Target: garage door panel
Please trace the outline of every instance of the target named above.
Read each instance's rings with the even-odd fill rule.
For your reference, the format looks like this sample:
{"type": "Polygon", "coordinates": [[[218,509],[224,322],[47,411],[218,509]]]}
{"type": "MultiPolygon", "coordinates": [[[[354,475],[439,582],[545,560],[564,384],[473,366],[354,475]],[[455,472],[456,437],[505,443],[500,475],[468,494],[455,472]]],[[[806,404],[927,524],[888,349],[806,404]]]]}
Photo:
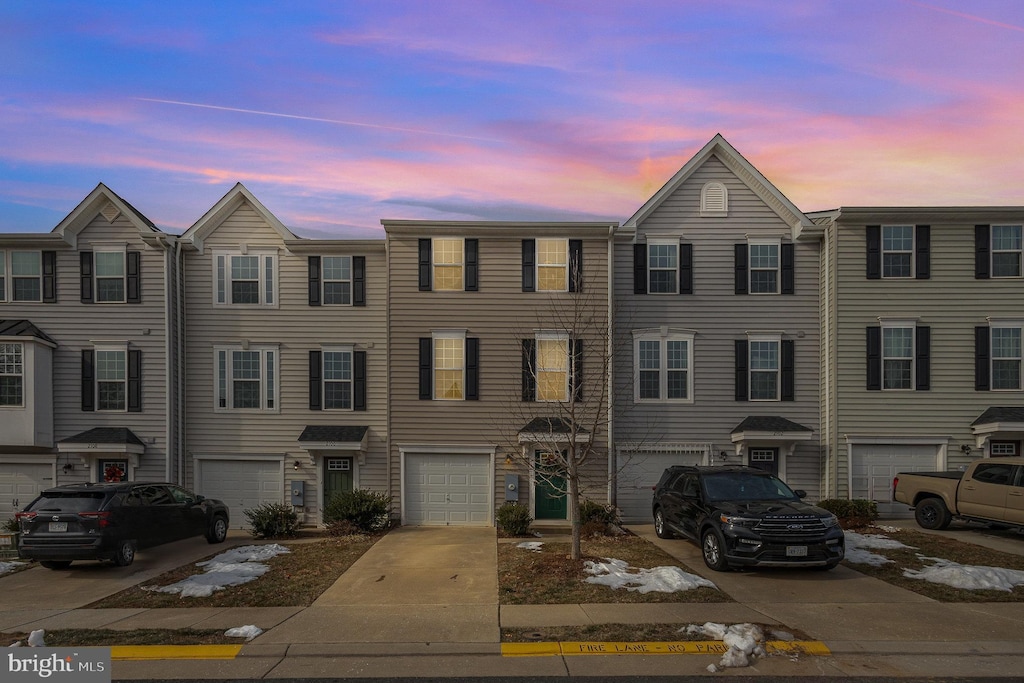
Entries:
{"type": "Polygon", "coordinates": [[[404,518],[407,525],[427,525],[490,524],[490,510],[493,497],[490,457],[481,455],[436,453],[432,454],[408,454],[405,459],[404,518]]]}
{"type": "Polygon", "coordinates": [[[232,528],[248,528],[248,520],[245,515],[245,510],[254,508],[267,503],[280,503],[283,499],[283,486],[280,461],[272,460],[200,460],[197,475],[197,491],[208,497],[222,499],[229,508],[230,524],[232,528]]]}
{"type": "Polygon", "coordinates": [[[639,452],[619,457],[617,488],[617,500],[624,522],[652,522],[651,509],[654,488],[666,468],[675,465],[696,465],[702,462],[704,454],[696,452],[660,453],[649,453],[639,452]]]}
{"type": "Polygon", "coordinates": [[[0,518],[4,518],[15,511],[23,509],[36,497],[41,490],[55,485],[53,478],[53,468],[51,464],[31,463],[5,463],[0,466],[0,518]]]}
{"type": "Polygon", "coordinates": [[[873,500],[877,505],[880,516],[887,517],[907,517],[912,514],[909,507],[892,501],[892,480],[899,472],[932,471],[936,469],[937,446],[932,445],[872,444],[870,445],[855,445],[852,452],[851,474],[852,498],[873,500]]]}

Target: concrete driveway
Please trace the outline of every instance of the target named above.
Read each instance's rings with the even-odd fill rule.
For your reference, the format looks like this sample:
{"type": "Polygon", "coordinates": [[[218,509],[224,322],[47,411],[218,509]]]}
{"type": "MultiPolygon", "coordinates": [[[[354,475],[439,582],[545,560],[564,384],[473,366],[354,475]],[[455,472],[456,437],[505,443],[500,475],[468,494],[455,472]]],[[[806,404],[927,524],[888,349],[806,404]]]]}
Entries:
{"type": "Polygon", "coordinates": [[[210,544],[201,536],[140,551],[136,554],[133,564],[127,567],[118,567],[108,562],[76,561],[66,570],[51,570],[38,566],[22,571],[0,576],[0,591],[3,595],[3,610],[22,610],[73,609],[81,607],[155,577],[167,571],[221,552],[228,548],[244,544],[252,540],[248,532],[232,530],[223,544],[210,544]]]}

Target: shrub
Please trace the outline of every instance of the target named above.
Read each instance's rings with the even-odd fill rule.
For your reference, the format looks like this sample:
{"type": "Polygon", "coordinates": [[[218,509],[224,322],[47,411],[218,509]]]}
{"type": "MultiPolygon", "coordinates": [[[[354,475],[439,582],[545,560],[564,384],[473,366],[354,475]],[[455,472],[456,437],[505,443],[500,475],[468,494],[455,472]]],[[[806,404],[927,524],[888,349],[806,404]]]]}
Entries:
{"type": "Polygon", "coordinates": [[[16,533],[20,531],[19,524],[17,520],[13,517],[4,521],[0,526],[0,531],[8,533],[16,533]]]}
{"type": "MultiPolygon", "coordinates": [[[[335,494],[326,504],[322,518],[330,531],[332,524],[344,521],[349,523],[361,532],[382,531],[388,527],[391,504],[391,497],[384,493],[361,489],[335,494]]],[[[338,529],[340,533],[345,527],[339,525],[338,529]]]]}
{"type": "Polygon", "coordinates": [[[295,536],[299,527],[298,516],[290,506],[282,503],[265,503],[255,508],[243,510],[245,515],[251,527],[251,533],[254,538],[283,538],[295,536]]]}
{"type": "Polygon", "coordinates": [[[578,511],[581,527],[586,529],[589,535],[600,535],[606,533],[611,525],[618,526],[620,521],[617,511],[613,506],[601,504],[585,498],[579,505],[578,511]]]}
{"type": "Polygon", "coordinates": [[[511,536],[523,536],[528,534],[530,525],[534,520],[530,515],[527,507],[516,502],[506,502],[497,511],[496,518],[498,529],[505,534],[511,536]]]}
{"type": "Polygon", "coordinates": [[[842,527],[847,528],[854,528],[866,526],[878,518],[877,504],[873,501],[864,499],[849,500],[845,499],[827,499],[817,503],[818,506],[836,515],[842,527]]]}
{"type": "Polygon", "coordinates": [[[350,536],[362,534],[362,530],[349,520],[342,519],[329,522],[326,525],[328,535],[335,537],[346,536],[350,536]]]}

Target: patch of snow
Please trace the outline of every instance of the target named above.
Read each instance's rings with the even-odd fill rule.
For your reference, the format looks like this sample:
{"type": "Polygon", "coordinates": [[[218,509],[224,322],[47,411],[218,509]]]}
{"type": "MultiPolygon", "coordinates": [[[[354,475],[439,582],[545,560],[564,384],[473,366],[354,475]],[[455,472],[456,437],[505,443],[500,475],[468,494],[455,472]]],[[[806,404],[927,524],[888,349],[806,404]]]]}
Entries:
{"type": "Polygon", "coordinates": [[[665,566],[648,569],[637,568],[633,573],[625,561],[606,557],[606,562],[585,562],[584,571],[593,575],[586,578],[587,582],[610,587],[614,589],[621,588],[642,593],[657,592],[673,592],[690,590],[702,587],[718,588],[715,584],[705,578],[685,572],[680,568],[672,566],[665,566]]]}
{"type": "Polygon", "coordinates": [[[728,649],[717,665],[713,664],[708,666],[707,670],[712,673],[728,668],[736,668],[749,666],[754,659],[765,656],[764,641],[764,633],[759,626],[748,623],[736,624],[728,626],[713,622],[708,622],[702,625],[689,625],[684,629],[688,635],[703,635],[713,640],[721,640],[728,649]]]}
{"type": "Polygon", "coordinates": [[[904,569],[903,574],[907,577],[968,590],[997,590],[1009,592],[1016,586],[1024,584],[1024,571],[996,567],[963,565],[946,559],[918,556],[935,564],[919,570],[904,569]]]}
{"type": "Polygon", "coordinates": [[[45,629],[40,629],[31,631],[27,640],[28,647],[46,647],[45,640],[45,629]]]}
{"type": "Polygon", "coordinates": [[[142,590],[167,593],[180,593],[181,597],[208,597],[218,590],[231,586],[240,585],[255,579],[269,571],[270,567],[260,563],[278,555],[290,552],[287,548],[278,544],[244,546],[234,548],[218,555],[207,561],[196,563],[196,566],[204,567],[206,573],[194,575],[168,586],[142,586],[142,590]]]}
{"type": "Polygon", "coordinates": [[[252,640],[263,633],[263,630],[254,625],[246,625],[239,627],[235,627],[227,630],[224,635],[228,637],[245,638],[247,642],[252,640]]]}
{"type": "Polygon", "coordinates": [[[542,547],[545,544],[542,542],[521,542],[515,547],[529,550],[535,552],[540,552],[542,547]]]}
{"type": "Polygon", "coordinates": [[[11,562],[4,561],[0,561],[0,575],[13,571],[17,567],[25,564],[24,562],[10,561],[11,562]]]}
{"type": "Polygon", "coordinates": [[[873,528],[876,528],[882,531],[892,533],[901,531],[903,530],[899,527],[888,525],[872,525],[873,528]]]}
{"type": "Polygon", "coordinates": [[[905,544],[886,536],[875,534],[861,534],[846,530],[845,535],[846,549],[845,560],[857,564],[865,564],[873,566],[880,566],[894,561],[876,553],[872,553],[869,549],[888,549],[909,548],[905,544]]]}

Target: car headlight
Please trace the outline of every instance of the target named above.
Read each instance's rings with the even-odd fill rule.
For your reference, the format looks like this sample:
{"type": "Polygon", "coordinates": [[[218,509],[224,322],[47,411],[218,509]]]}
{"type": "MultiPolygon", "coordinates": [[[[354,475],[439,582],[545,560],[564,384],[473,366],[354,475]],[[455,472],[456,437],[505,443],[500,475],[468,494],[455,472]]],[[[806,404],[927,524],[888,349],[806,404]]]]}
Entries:
{"type": "Polygon", "coordinates": [[[744,527],[754,527],[760,520],[757,518],[748,518],[740,516],[733,516],[722,514],[720,517],[720,521],[725,524],[727,524],[744,527]]]}
{"type": "Polygon", "coordinates": [[[836,515],[833,514],[821,519],[822,522],[826,528],[830,528],[838,525],[839,521],[836,515]]]}

